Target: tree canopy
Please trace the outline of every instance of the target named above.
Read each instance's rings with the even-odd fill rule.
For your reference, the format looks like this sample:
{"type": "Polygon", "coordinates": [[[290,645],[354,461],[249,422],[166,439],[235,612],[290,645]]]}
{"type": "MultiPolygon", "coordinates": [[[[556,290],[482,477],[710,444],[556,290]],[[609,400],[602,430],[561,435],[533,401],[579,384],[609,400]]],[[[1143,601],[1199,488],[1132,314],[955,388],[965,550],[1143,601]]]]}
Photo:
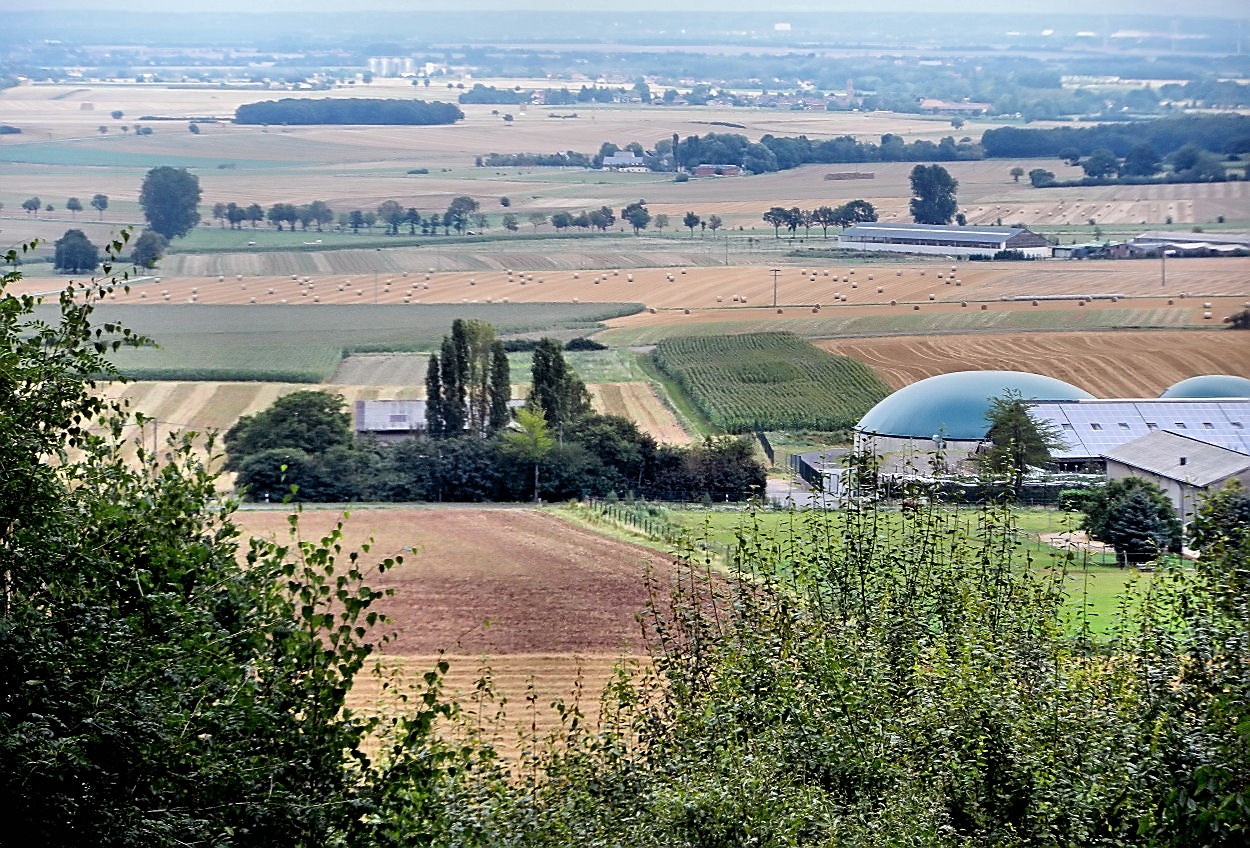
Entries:
{"type": "Polygon", "coordinates": [[[1080,507],[1084,514],[1082,525],[1091,538],[1107,543],[1114,548],[1121,564],[1138,564],[1155,560],[1163,551],[1180,551],[1182,528],[1172,503],[1157,485],[1137,477],[1130,476],[1110,483],[1085,495],[1080,507]]]}
{"type": "Polygon", "coordinates": [[[198,209],[201,193],[198,178],[185,169],[162,166],[148,170],[141,187],[139,202],[151,229],[168,240],[186,235],[200,220],[198,209]]]}
{"type": "Polygon", "coordinates": [[[99,264],[100,260],[99,250],[80,229],[69,229],[55,242],[54,267],[64,273],[93,272],[99,264]]]}
{"type": "Polygon", "coordinates": [[[910,175],[912,198],[910,202],[910,210],[916,223],[927,224],[950,224],[958,210],[956,195],[958,183],[943,166],[935,165],[915,165],[910,175]]]}
{"type": "Polygon", "coordinates": [[[990,445],[979,457],[982,469],[988,473],[1006,475],[1011,478],[1013,491],[1018,495],[1022,488],[1024,477],[1029,467],[1042,467],[1051,461],[1051,451],[1064,445],[1055,427],[1035,420],[1029,413],[1029,403],[1016,391],[1008,391],[1004,396],[992,398],[986,416],[990,423],[986,438],[990,445]]]}

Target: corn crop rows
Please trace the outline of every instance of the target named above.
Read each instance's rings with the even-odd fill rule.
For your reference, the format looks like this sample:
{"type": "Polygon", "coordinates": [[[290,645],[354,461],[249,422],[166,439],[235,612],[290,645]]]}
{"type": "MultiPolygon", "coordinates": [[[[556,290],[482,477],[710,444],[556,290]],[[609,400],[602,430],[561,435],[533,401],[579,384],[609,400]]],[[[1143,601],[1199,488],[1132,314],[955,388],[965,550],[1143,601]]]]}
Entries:
{"type": "Polygon", "coordinates": [[[876,403],[889,394],[889,387],[864,364],[848,357],[830,354],[789,333],[756,333],[739,335],[671,338],[658,343],[654,356],[657,365],[679,385],[712,423],[733,434],[758,430],[810,430],[831,431],[849,429],[876,403]]]}

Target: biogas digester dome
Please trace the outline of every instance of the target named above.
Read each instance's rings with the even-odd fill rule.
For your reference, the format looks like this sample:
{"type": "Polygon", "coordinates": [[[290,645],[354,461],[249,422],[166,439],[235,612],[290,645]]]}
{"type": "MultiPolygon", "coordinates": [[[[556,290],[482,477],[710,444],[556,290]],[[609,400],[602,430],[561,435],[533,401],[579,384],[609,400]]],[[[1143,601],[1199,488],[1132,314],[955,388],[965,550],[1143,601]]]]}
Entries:
{"type": "Polygon", "coordinates": [[[1174,384],[1161,394],[1159,398],[1170,399],[1184,399],[1245,398],[1250,396],[1250,379],[1233,375],[1201,375],[1182,380],[1174,384]]]}
{"type": "Polygon", "coordinates": [[[1006,371],[963,371],[929,377],[896,391],[873,407],[860,421],[855,431],[862,436],[893,440],[930,440],[936,435],[948,441],[978,441],[984,439],[991,423],[986,416],[992,400],[1013,391],[1026,400],[1080,400],[1094,398],[1088,392],[1056,378],[1026,372],[1006,371]]]}

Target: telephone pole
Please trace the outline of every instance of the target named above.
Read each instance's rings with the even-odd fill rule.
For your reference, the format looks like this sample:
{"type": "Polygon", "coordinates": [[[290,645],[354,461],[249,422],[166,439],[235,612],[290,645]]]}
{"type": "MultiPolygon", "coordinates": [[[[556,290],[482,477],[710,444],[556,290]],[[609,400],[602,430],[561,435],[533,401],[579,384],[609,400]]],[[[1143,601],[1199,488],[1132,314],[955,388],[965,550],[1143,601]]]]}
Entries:
{"type": "Polygon", "coordinates": [[[782,269],[769,269],[773,277],[773,304],[774,310],[778,305],[778,277],[782,269]]]}

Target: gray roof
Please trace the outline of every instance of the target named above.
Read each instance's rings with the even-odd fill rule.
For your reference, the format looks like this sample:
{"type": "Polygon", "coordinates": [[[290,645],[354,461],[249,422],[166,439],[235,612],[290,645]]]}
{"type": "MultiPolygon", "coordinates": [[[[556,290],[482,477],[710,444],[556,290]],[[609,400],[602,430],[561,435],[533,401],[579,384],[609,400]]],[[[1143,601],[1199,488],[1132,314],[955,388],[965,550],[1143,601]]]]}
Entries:
{"type": "Polygon", "coordinates": [[[1194,440],[1250,455],[1250,399],[1204,399],[1178,398],[1174,399],[1050,401],[1031,403],[1031,411],[1035,420],[1052,423],[1065,445],[1051,453],[1058,460],[1102,457],[1124,444],[1157,431],[1168,430],[1185,435],[1194,440]]]}
{"type": "Polygon", "coordinates": [[[1230,450],[1169,431],[1156,431],[1121,445],[1104,453],[1107,459],[1166,478],[1201,488],[1223,481],[1250,468],[1250,454],[1230,450]]]}
{"type": "Polygon", "coordinates": [[[1135,237],[1132,242],[1139,245],[1150,244],[1184,245],[1194,243],[1200,243],[1208,245],[1238,245],[1250,248],[1250,233],[1194,233],[1159,231],[1148,231],[1135,237]]]}
{"type": "Polygon", "coordinates": [[[864,238],[909,239],[931,239],[979,244],[987,242],[1004,242],[1013,237],[1029,231],[1023,228],[983,226],[966,226],[915,224],[895,224],[863,223],[853,225],[843,230],[841,235],[849,239],[864,238]]]}

